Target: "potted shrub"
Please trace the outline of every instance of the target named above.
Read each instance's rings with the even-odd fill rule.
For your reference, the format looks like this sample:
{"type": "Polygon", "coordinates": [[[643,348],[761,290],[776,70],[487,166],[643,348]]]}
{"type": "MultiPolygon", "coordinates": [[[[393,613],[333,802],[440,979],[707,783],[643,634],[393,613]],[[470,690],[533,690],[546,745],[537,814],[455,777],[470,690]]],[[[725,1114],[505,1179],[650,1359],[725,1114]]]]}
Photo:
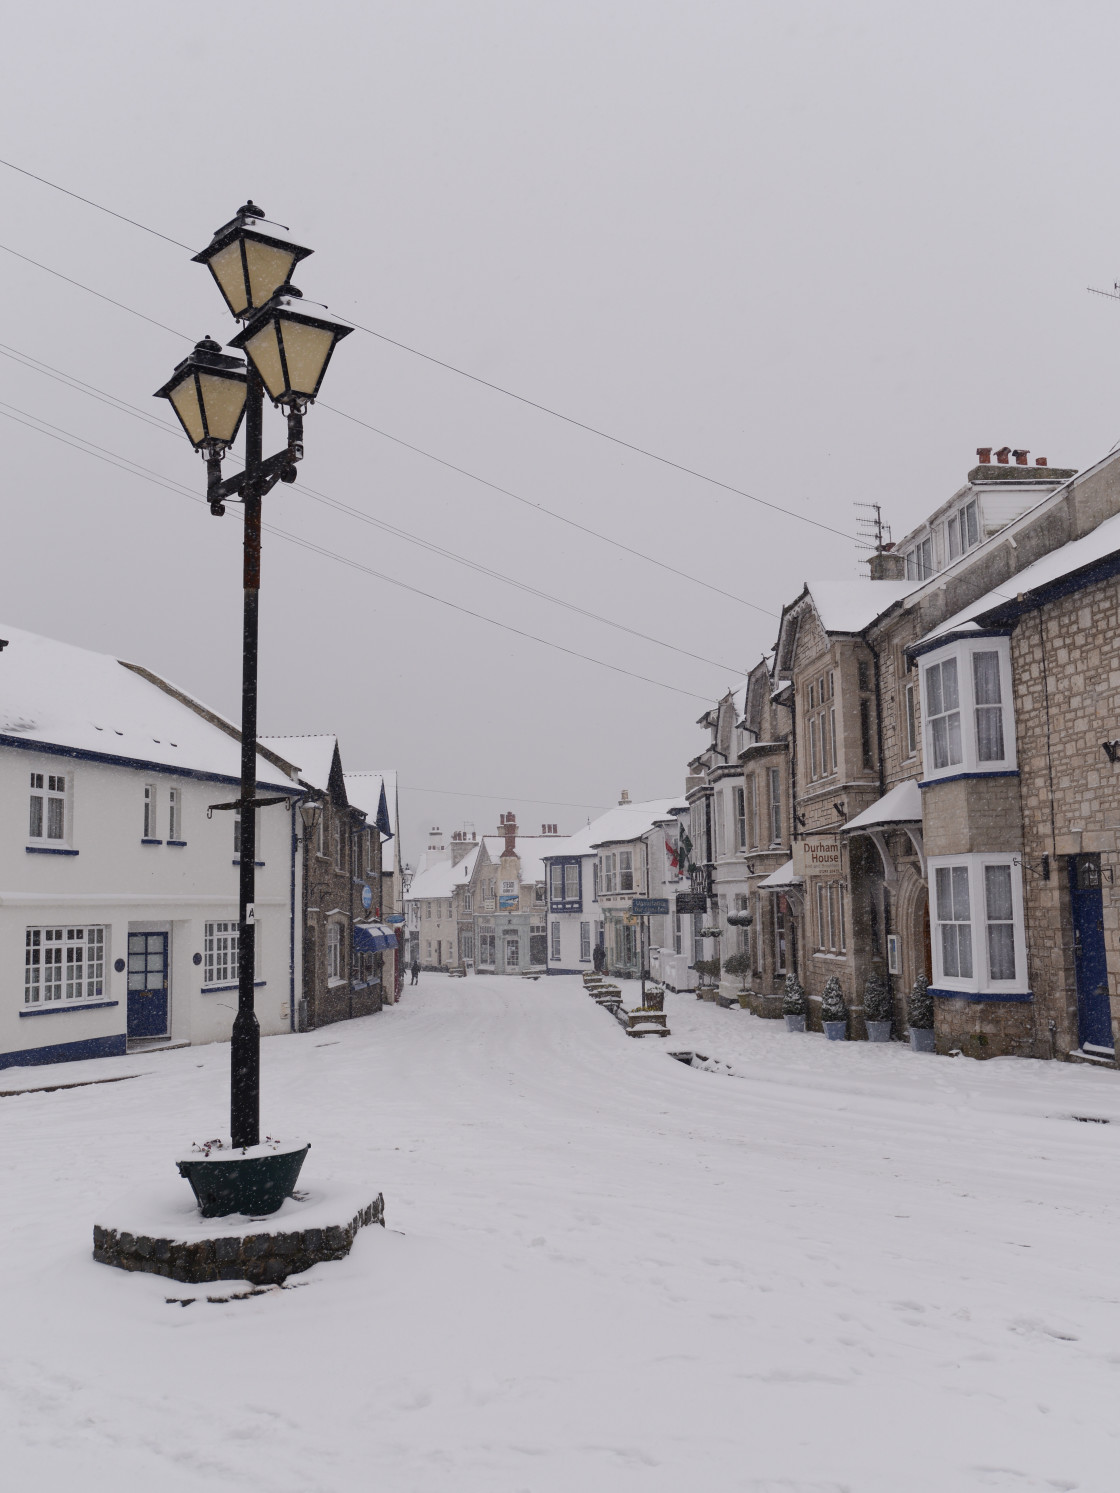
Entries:
{"type": "Polygon", "coordinates": [[[742,952],[738,952],[729,956],[723,963],[723,969],[728,975],[740,977],[739,1001],[741,1006],[745,1008],[746,1004],[745,998],[748,994],[747,979],[751,969],[750,955],[742,952]]]}
{"type": "Polygon", "coordinates": [[[924,975],[919,975],[915,981],[908,1002],[908,1020],[910,1031],[910,1043],[913,1050],[927,1052],[935,1052],[934,1015],[934,1004],[928,988],[928,982],[924,975]]]}
{"type": "Polygon", "coordinates": [[[782,1007],[787,1029],[792,1032],[804,1032],[806,1025],[806,1000],[804,991],[795,974],[790,973],[786,978],[782,1007]]]}
{"type": "Polygon", "coordinates": [[[864,1009],[869,1042],[889,1042],[891,1037],[892,1018],[893,1014],[891,997],[886,982],[880,973],[872,972],[868,977],[865,989],[864,1002],[864,1009]]]}
{"type": "Polygon", "coordinates": [[[848,1014],[840,981],[837,975],[831,975],[827,981],[822,995],[821,1016],[822,1024],[826,1037],[832,1041],[842,1041],[846,1039],[848,1014]]]}
{"type": "Polygon", "coordinates": [[[718,985],[721,969],[721,960],[717,957],[712,959],[699,959],[695,961],[693,967],[700,977],[701,982],[697,992],[697,997],[703,999],[706,992],[709,992],[718,985]]]}

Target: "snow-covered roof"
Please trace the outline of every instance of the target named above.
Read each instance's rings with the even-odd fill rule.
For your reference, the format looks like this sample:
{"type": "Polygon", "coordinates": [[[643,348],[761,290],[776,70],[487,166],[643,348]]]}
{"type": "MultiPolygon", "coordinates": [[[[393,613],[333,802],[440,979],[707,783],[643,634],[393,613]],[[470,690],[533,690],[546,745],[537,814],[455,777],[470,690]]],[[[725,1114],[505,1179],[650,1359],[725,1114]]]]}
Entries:
{"type": "Polygon", "coordinates": [[[1120,513],[1106,520],[1088,534],[1049,552],[939,625],[921,640],[925,644],[938,637],[978,628],[977,619],[1005,604],[1064,578],[1109,556],[1120,551],[1120,513]]]}
{"type": "Polygon", "coordinates": [[[862,830],[922,821],[922,802],[921,791],[917,779],[909,779],[898,784],[865,810],[847,822],[842,828],[846,831],[862,830]]]}
{"type": "Polygon", "coordinates": [[[859,634],[885,611],[917,588],[920,583],[913,580],[903,581],[855,579],[850,581],[816,581],[807,583],[806,587],[825,631],[830,633],[859,634]]]}
{"type": "Polygon", "coordinates": [[[382,867],[384,872],[391,873],[396,868],[397,820],[397,774],[395,770],[343,773],[348,799],[352,805],[366,813],[368,823],[376,823],[382,788],[384,787],[390,830],[393,839],[382,839],[382,867]]]}
{"type": "MultiPolygon", "coordinates": [[[[0,734],[9,745],[52,746],[71,753],[237,782],[240,777],[240,744],[236,727],[180,689],[155,676],[107,655],[0,624],[0,634],[8,643],[0,653],[0,734]]],[[[296,792],[295,782],[265,758],[257,757],[257,780],[263,785],[296,792]]]]}
{"type": "Polygon", "coordinates": [[[309,734],[292,736],[265,736],[260,738],[262,743],[299,768],[300,778],[311,787],[324,793],[327,789],[337,738],[332,734],[309,734]]]}
{"type": "Polygon", "coordinates": [[[405,900],[436,899],[449,899],[457,888],[470,884],[482,842],[478,843],[455,865],[451,864],[450,856],[446,859],[435,863],[418,872],[413,878],[405,900]]]}
{"type": "Polygon", "coordinates": [[[655,824],[672,819],[674,810],[682,812],[688,808],[686,799],[682,797],[632,803],[608,810],[583,829],[568,837],[553,850],[545,850],[545,856],[580,856],[591,853],[595,847],[601,844],[637,839],[650,830],[655,824]]]}
{"type": "Polygon", "coordinates": [[[760,889],[782,890],[788,887],[802,885],[802,879],[794,873],[794,863],[792,858],[759,883],[760,889]]]}

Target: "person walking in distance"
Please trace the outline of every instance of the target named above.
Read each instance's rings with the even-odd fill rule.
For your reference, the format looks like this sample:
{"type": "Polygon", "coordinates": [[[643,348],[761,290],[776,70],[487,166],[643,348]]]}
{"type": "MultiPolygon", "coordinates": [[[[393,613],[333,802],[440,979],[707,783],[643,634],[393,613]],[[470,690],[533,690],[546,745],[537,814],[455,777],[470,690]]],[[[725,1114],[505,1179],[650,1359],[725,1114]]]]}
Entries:
{"type": "Polygon", "coordinates": [[[414,956],[410,966],[411,978],[410,984],[415,986],[418,982],[418,978],[420,967],[418,959],[414,956]]]}

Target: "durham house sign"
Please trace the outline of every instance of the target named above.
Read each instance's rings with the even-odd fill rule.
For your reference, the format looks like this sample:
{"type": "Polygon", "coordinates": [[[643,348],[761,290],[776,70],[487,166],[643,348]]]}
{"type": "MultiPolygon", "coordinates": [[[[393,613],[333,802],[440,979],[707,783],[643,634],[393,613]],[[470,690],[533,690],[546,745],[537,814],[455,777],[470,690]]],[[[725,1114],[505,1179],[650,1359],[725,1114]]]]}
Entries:
{"type": "Polygon", "coordinates": [[[820,834],[811,833],[793,842],[793,864],[795,874],[802,879],[813,877],[837,877],[841,871],[841,853],[839,837],[835,834],[820,834]]]}

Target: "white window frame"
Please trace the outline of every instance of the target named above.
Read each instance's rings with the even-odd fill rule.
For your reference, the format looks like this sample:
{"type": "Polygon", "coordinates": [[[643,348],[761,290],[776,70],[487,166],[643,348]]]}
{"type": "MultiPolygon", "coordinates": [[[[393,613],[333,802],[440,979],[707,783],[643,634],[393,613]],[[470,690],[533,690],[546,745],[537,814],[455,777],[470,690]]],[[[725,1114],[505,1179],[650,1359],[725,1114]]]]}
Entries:
{"type": "Polygon", "coordinates": [[[231,984],[238,980],[239,966],[239,925],[236,918],[229,920],[217,920],[204,922],[204,947],[203,986],[231,984]]]}
{"type": "Polygon", "coordinates": [[[550,924],[550,947],[549,956],[551,962],[559,962],[561,958],[561,925],[559,919],[551,919],[550,924]]]}
{"type": "Polygon", "coordinates": [[[25,929],[25,961],[24,1008],[47,1009],[82,1005],[107,999],[109,962],[109,925],[59,925],[30,926],[25,929]]]}
{"type": "Polygon", "coordinates": [[[170,842],[177,842],[182,839],[181,830],[181,794],[178,787],[170,787],[168,797],[168,830],[167,837],[170,842]]]}
{"type": "Polygon", "coordinates": [[[619,850],[618,855],[618,888],[620,892],[633,892],[636,888],[636,875],[635,858],[633,850],[619,850]]]}
{"type": "Polygon", "coordinates": [[[1010,854],[972,854],[930,858],[928,863],[931,898],[931,923],[934,988],[954,993],[999,996],[1027,994],[1029,990],[1022,877],[1020,857],[1010,854]],[[937,870],[967,867],[971,927],[972,977],[946,976],[944,969],[937,870]],[[985,874],[988,867],[1010,868],[1014,936],[1015,976],[1009,980],[992,978],[988,931],[989,924],[985,874]]]}
{"type": "Polygon", "coordinates": [[[71,847],[72,807],[71,797],[72,781],[70,774],[51,772],[47,769],[31,771],[30,780],[27,842],[31,845],[62,849],[71,847]],[[61,835],[49,832],[57,825],[58,813],[61,813],[61,835]],[[36,803],[38,807],[38,834],[32,833],[36,825],[36,803]],[[51,808],[60,804],[62,808],[55,813],[51,808]]]}
{"type": "Polygon", "coordinates": [[[1017,770],[1016,737],[1009,638],[1005,636],[984,636],[958,640],[924,654],[919,657],[921,722],[923,739],[923,780],[930,781],[951,777],[1009,773],[1017,770]],[[961,762],[939,768],[934,766],[933,731],[928,698],[927,670],[947,660],[956,659],[961,738],[961,762]],[[1004,756],[997,760],[980,760],[978,753],[977,708],[996,708],[977,705],[974,658],[978,654],[994,652],[998,655],[1004,756]]]}
{"type": "Polygon", "coordinates": [[[143,789],[143,839],[154,839],[157,834],[157,789],[155,783],[146,783],[143,789]]]}
{"type": "Polygon", "coordinates": [[[918,699],[917,686],[914,680],[906,683],[904,690],[904,713],[906,744],[905,756],[908,761],[917,755],[920,737],[918,714],[918,699]]]}
{"type": "Polygon", "coordinates": [[[580,962],[588,962],[592,961],[591,925],[590,921],[581,921],[580,926],[580,962]]]}
{"type": "Polygon", "coordinates": [[[768,805],[770,817],[770,844],[773,846],[782,844],[781,772],[779,768],[771,766],[768,770],[768,805]]]}
{"type": "Polygon", "coordinates": [[[340,983],[345,979],[343,974],[342,939],[343,927],[340,922],[331,919],[327,926],[327,970],[328,982],[340,983]]]}

